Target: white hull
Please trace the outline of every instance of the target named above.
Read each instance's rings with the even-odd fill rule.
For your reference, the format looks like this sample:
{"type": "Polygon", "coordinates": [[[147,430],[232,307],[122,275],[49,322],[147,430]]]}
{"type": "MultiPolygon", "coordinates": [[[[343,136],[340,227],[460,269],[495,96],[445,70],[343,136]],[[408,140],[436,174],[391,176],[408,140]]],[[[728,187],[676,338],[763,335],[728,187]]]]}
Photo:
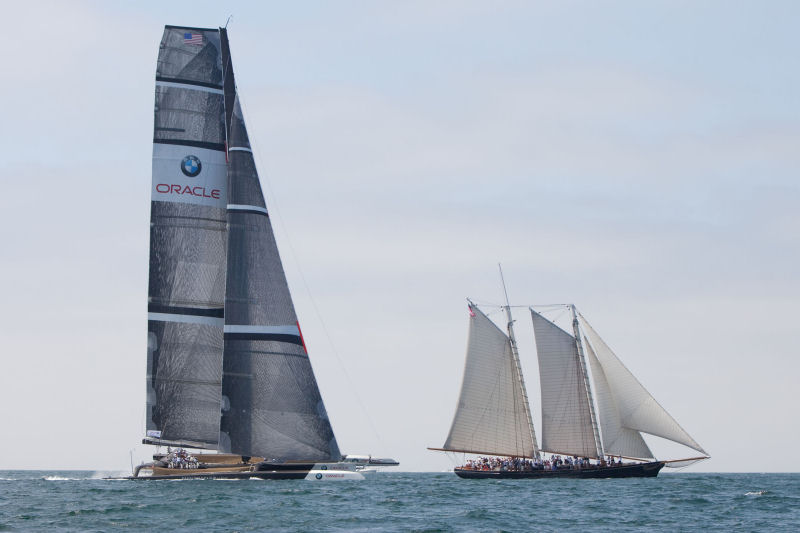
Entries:
{"type": "Polygon", "coordinates": [[[343,470],[323,470],[311,469],[304,479],[308,481],[344,481],[349,480],[353,481],[366,479],[361,473],[353,471],[343,470]]]}

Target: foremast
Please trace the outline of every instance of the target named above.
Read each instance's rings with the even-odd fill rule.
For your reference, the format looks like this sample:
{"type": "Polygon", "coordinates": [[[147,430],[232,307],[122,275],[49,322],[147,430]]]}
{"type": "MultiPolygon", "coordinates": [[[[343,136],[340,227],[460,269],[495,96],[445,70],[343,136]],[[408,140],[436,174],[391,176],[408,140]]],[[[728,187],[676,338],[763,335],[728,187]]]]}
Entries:
{"type": "Polygon", "coordinates": [[[508,296],[501,265],[498,264],[506,302],[505,310],[507,319],[507,327],[511,348],[516,376],[521,388],[524,413],[527,419],[530,436],[536,458],[540,458],[540,451],[537,442],[526,388],[520,362],[519,354],[514,332],[513,325],[514,321],[511,314],[511,308],[508,296]]]}
{"type": "Polygon", "coordinates": [[[569,305],[573,317],[572,324],[581,372],[588,399],[591,423],[598,456],[599,460],[603,461],[605,456],[602,441],[600,437],[599,426],[597,416],[595,411],[593,393],[587,369],[586,360],[581,337],[577,312],[574,304],[569,305]]]}

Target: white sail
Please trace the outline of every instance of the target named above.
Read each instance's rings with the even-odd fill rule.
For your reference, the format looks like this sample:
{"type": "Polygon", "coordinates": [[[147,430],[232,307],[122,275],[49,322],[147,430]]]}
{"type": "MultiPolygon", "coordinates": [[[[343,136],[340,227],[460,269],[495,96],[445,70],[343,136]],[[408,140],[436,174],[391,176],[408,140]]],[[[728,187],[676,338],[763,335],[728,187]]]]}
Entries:
{"type": "Polygon", "coordinates": [[[455,416],[443,450],[523,457],[535,457],[535,447],[532,436],[533,432],[526,413],[521,385],[517,375],[509,337],[476,307],[471,306],[469,339],[462,386],[455,416]]]}
{"type": "Polygon", "coordinates": [[[531,309],[539,364],[542,407],[542,449],[550,452],[596,458],[598,453],[593,431],[588,396],[580,364],[575,338],[553,323],[531,309]]]}
{"type": "Polygon", "coordinates": [[[593,348],[597,360],[602,369],[619,415],[621,427],[654,435],[676,442],[708,455],[703,449],[658,403],[616,356],[589,324],[584,317],[580,316],[581,323],[593,348]]]}
{"type": "Polygon", "coordinates": [[[618,409],[603,369],[598,360],[590,343],[585,339],[584,343],[593,379],[594,395],[598,408],[598,415],[601,431],[604,451],[608,454],[634,458],[653,458],[654,456],[639,432],[635,430],[623,427],[618,409]]]}

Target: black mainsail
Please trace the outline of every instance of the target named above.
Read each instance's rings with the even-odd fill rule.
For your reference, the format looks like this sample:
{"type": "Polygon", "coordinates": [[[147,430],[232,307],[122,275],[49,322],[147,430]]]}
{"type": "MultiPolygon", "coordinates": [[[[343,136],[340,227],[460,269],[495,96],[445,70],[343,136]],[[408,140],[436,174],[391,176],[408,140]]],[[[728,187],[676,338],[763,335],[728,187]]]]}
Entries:
{"type": "Polygon", "coordinates": [[[225,283],[227,182],[222,68],[219,32],[215,30],[166,26],[160,46],[156,76],[151,203],[150,257],[148,306],[147,427],[149,437],[163,443],[214,448],[218,443],[222,374],[223,326],[225,283]]]}
{"type": "Polygon", "coordinates": [[[216,449],[237,454],[283,460],[339,461],[340,453],[304,345],[266,207],[237,96],[226,30],[166,26],[159,51],[156,87],[151,218],[150,275],[148,307],[147,442],[216,449]]]}

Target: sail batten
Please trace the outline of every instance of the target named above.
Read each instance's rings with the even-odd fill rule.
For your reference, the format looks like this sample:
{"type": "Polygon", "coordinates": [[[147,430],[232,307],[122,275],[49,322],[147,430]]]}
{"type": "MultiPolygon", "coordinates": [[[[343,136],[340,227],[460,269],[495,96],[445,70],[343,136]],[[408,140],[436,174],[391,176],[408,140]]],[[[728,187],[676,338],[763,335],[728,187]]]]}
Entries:
{"type": "Polygon", "coordinates": [[[480,453],[521,457],[534,457],[536,452],[535,444],[532,439],[533,432],[524,406],[524,397],[516,369],[509,337],[503,332],[477,307],[470,305],[471,313],[467,354],[460,396],[450,431],[442,449],[455,452],[480,453]]]}

